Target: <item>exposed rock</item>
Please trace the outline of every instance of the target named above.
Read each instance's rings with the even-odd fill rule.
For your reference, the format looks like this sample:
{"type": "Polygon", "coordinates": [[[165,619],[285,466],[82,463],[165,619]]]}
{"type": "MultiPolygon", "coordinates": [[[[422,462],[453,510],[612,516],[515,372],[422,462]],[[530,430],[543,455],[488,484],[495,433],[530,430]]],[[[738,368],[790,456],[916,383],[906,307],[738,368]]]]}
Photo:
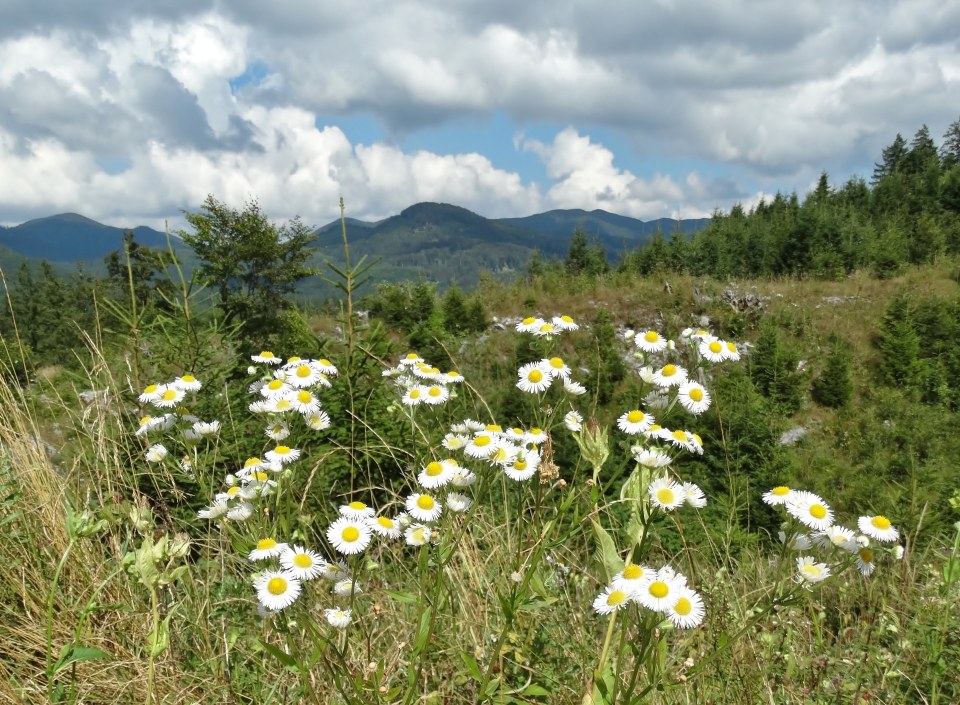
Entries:
{"type": "Polygon", "coordinates": [[[779,443],[784,446],[792,445],[796,443],[805,436],[808,431],[807,427],[799,426],[786,431],[780,436],[779,443]]]}

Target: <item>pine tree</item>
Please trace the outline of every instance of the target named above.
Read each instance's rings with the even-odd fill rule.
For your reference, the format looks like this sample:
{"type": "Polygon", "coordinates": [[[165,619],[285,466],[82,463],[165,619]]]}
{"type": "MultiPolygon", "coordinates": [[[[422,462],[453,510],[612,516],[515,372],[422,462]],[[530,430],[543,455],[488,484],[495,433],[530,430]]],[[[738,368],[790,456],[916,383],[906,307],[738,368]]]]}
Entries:
{"type": "Polygon", "coordinates": [[[947,169],[960,165],[960,119],[959,119],[950,124],[943,136],[943,140],[939,152],[942,168],[947,169]]]}
{"type": "Polygon", "coordinates": [[[881,162],[875,164],[874,172],[872,180],[872,185],[878,184],[882,179],[891,175],[899,171],[908,153],[907,145],[905,140],[899,132],[893,143],[882,150],[882,158],[881,162]]]}
{"type": "Polygon", "coordinates": [[[830,341],[830,349],[826,356],[823,370],[814,383],[812,389],[813,399],[820,405],[832,408],[844,408],[853,396],[852,364],[853,360],[849,344],[838,335],[832,334],[830,341]]]}
{"type": "Polygon", "coordinates": [[[884,314],[875,342],[875,346],[880,354],[876,375],[879,381],[887,386],[914,388],[918,383],[922,366],[920,359],[920,337],[916,329],[912,303],[908,297],[901,295],[891,301],[884,314]]]}

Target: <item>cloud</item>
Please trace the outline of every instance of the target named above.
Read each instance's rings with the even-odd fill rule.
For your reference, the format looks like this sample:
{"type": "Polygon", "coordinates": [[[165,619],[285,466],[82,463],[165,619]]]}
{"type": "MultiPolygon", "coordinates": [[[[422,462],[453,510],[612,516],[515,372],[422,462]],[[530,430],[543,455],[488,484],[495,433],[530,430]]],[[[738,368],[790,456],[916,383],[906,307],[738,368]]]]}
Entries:
{"type": "Polygon", "coordinates": [[[709,211],[774,190],[805,189],[823,168],[835,178],[868,170],[898,130],[908,137],[924,122],[936,137],[955,118],[960,95],[960,3],[929,0],[884,0],[882,12],[869,0],[784,2],[735,0],[612,0],[608,3],[488,0],[437,3],[424,0],[369,0],[361,10],[344,0],[131,1],[127,3],[10,0],[0,5],[0,220],[70,208],[101,218],[161,218],[198,204],[208,192],[231,202],[259,196],[267,212],[323,220],[334,215],[340,194],[357,217],[385,216],[418,200],[449,200],[487,215],[517,215],[552,207],[604,208],[642,217],[709,211]],[[503,148],[498,161],[475,147],[401,148],[409,135],[494,114],[541,139],[520,139],[517,155],[542,159],[543,176],[522,171],[503,148]],[[337,119],[370,116],[384,133],[352,144],[337,119]],[[615,134],[619,154],[590,137],[615,134]],[[104,170],[102,164],[121,164],[120,174],[104,170]]]}

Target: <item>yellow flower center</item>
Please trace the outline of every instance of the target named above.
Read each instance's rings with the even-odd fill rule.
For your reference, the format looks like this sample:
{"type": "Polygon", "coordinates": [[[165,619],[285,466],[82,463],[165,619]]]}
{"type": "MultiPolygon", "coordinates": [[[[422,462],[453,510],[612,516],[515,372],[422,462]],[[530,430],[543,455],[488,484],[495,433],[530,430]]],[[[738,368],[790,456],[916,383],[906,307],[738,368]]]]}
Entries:
{"type": "Polygon", "coordinates": [[[696,402],[701,402],[703,399],[703,392],[698,388],[694,388],[689,391],[689,395],[690,399],[696,402]]]}
{"type": "Polygon", "coordinates": [[[258,541],[256,548],[259,550],[264,550],[271,549],[276,547],[277,543],[274,539],[270,538],[266,538],[258,541]]]}
{"type": "Polygon", "coordinates": [[[228,496],[233,496],[237,494],[241,491],[241,488],[237,486],[233,486],[233,487],[228,488],[226,492],[228,496]]]}
{"type": "Polygon", "coordinates": [[[562,369],[565,365],[564,361],[559,357],[552,357],[549,361],[550,366],[557,370],[562,369]]]}
{"type": "Polygon", "coordinates": [[[540,332],[544,333],[548,333],[554,331],[554,327],[552,323],[545,323],[539,328],[540,332]]]}
{"type": "Polygon", "coordinates": [[[644,572],[641,566],[635,564],[631,564],[624,569],[623,576],[624,578],[630,580],[635,580],[641,578],[644,572]]]}
{"type": "Polygon", "coordinates": [[[268,591],[273,595],[277,596],[282,595],[287,591],[288,585],[287,579],[278,576],[273,578],[268,582],[267,587],[268,591]]]}
{"type": "Polygon", "coordinates": [[[342,531],[341,536],[344,541],[351,543],[359,539],[360,535],[360,531],[356,527],[352,526],[346,526],[342,531]]]}
{"type": "Polygon", "coordinates": [[[823,519],[827,514],[827,510],[823,505],[819,504],[812,504],[809,509],[809,513],[815,518],[819,519],[823,519]]]}
{"type": "Polygon", "coordinates": [[[307,404],[314,400],[311,393],[307,391],[300,391],[297,395],[298,401],[303,404],[307,404]]]}
{"type": "Polygon", "coordinates": [[[419,508],[428,511],[434,509],[435,503],[432,497],[426,495],[422,495],[417,499],[416,503],[419,508]]]}
{"type": "Polygon", "coordinates": [[[442,395],[442,391],[440,387],[433,386],[428,389],[428,395],[432,397],[438,397],[442,395]]]}
{"type": "Polygon", "coordinates": [[[528,375],[528,379],[530,382],[537,383],[541,382],[543,378],[543,373],[537,369],[532,369],[528,375]]]}
{"type": "Polygon", "coordinates": [[[688,440],[686,432],[682,430],[676,430],[672,432],[672,438],[680,442],[687,442],[688,440]]]}
{"type": "Polygon", "coordinates": [[[608,595],[607,600],[607,606],[616,606],[621,604],[628,598],[625,592],[618,590],[614,590],[608,595]]]}
{"type": "Polygon", "coordinates": [[[644,336],[645,341],[651,343],[656,343],[660,338],[659,334],[654,331],[647,331],[644,336]]]}
{"type": "Polygon", "coordinates": [[[299,568],[304,569],[309,568],[313,566],[313,560],[308,554],[302,553],[297,553],[293,558],[293,564],[299,568]]]}
{"type": "Polygon", "coordinates": [[[411,390],[410,391],[410,398],[415,399],[419,398],[421,393],[419,389],[415,388],[411,390]]]}
{"type": "Polygon", "coordinates": [[[530,433],[533,435],[539,435],[542,433],[542,429],[538,427],[534,427],[530,429],[530,433]]]}
{"type": "Polygon", "coordinates": [[[274,449],[274,453],[278,455],[285,455],[289,454],[291,450],[288,446],[283,445],[279,445],[274,449]]]}
{"type": "Polygon", "coordinates": [[[536,318],[534,317],[528,317],[523,320],[523,324],[525,325],[529,325],[533,324],[536,320],[536,318]]]}
{"type": "Polygon", "coordinates": [[[573,319],[571,316],[567,315],[563,315],[562,314],[561,319],[564,323],[573,323],[573,319]]]}
{"type": "Polygon", "coordinates": [[[425,531],[423,527],[418,527],[412,532],[411,537],[415,543],[425,543],[427,539],[425,531]]]}
{"type": "Polygon", "coordinates": [[[873,552],[868,548],[863,548],[858,551],[860,557],[862,561],[869,563],[873,561],[873,552]]]}
{"type": "Polygon", "coordinates": [[[253,474],[253,476],[256,480],[262,482],[267,480],[269,476],[264,472],[258,471],[253,474]]]}
{"type": "Polygon", "coordinates": [[[394,527],[394,523],[391,519],[384,517],[377,517],[377,523],[381,526],[388,529],[392,529],[394,527]]]}
{"type": "Polygon", "coordinates": [[[181,380],[184,382],[191,383],[196,381],[196,378],[192,375],[188,374],[181,376],[181,380]]]}
{"type": "Polygon", "coordinates": [[[352,509],[361,511],[366,509],[366,505],[362,502],[358,501],[353,501],[347,505],[352,509]]]}
{"type": "Polygon", "coordinates": [[[631,410],[627,415],[627,421],[630,423],[640,423],[645,419],[645,415],[642,411],[636,410],[631,410]]]}
{"type": "Polygon", "coordinates": [[[677,367],[672,364],[668,364],[662,368],[661,373],[664,377],[669,377],[675,375],[677,372],[677,367]]]}
{"type": "Polygon", "coordinates": [[[682,616],[688,615],[692,610],[692,604],[689,599],[685,597],[680,597],[677,601],[673,608],[676,613],[682,616]]]}
{"type": "Polygon", "coordinates": [[[675,497],[674,493],[671,489],[667,488],[661,488],[657,490],[656,496],[659,502],[666,505],[673,503],[675,497]]]}
{"type": "Polygon", "coordinates": [[[880,530],[887,530],[891,527],[891,523],[889,519],[882,515],[877,515],[871,519],[871,525],[880,530]]]}
{"type": "Polygon", "coordinates": [[[502,432],[502,426],[498,424],[488,424],[485,426],[485,430],[491,432],[502,432]]]}
{"type": "Polygon", "coordinates": [[[649,593],[654,597],[660,599],[666,597],[669,593],[669,586],[665,583],[661,581],[653,581],[649,587],[649,593]]]}
{"type": "Polygon", "coordinates": [[[444,468],[442,463],[436,461],[432,461],[426,466],[425,471],[428,476],[435,477],[442,474],[444,468]]]}
{"type": "Polygon", "coordinates": [[[295,375],[300,378],[306,378],[310,377],[312,373],[312,369],[307,365],[299,365],[295,371],[295,375]]]}
{"type": "Polygon", "coordinates": [[[514,462],[514,469],[518,471],[524,471],[528,465],[527,461],[523,460],[518,460],[514,462]]]}
{"type": "Polygon", "coordinates": [[[150,384],[144,389],[143,393],[146,394],[151,394],[155,392],[159,387],[159,385],[155,384],[150,384]]]}
{"type": "Polygon", "coordinates": [[[727,342],[726,345],[727,349],[732,352],[736,353],[737,352],[737,348],[735,344],[731,342],[727,342]]]}
{"type": "Polygon", "coordinates": [[[484,436],[480,435],[482,436],[477,436],[474,440],[474,445],[482,447],[490,444],[491,440],[490,436],[484,436]]]}
{"type": "Polygon", "coordinates": [[[149,416],[145,416],[140,419],[139,424],[140,426],[144,426],[150,423],[151,422],[153,417],[149,416]]]}
{"type": "Polygon", "coordinates": [[[161,398],[165,401],[175,400],[178,396],[176,390],[170,389],[164,391],[161,398]]]}
{"type": "Polygon", "coordinates": [[[708,347],[710,351],[716,354],[721,353],[723,349],[723,347],[720,342],[716,341],[712,341],[708,347]]]}
{"type": "Polygon", "coordinates": [[[327,359],[322,357],[319,361],[321,365],[331,367],[333,366],[331,362],[327,359]]]}
{"type": "Polygon", "coordinates": [[[259,457],[251,457],[246,460],[244,464],[244,468],[248,468],[252,466],[259,465],[263,462],[259,457]]]}
{"type": "Polygon", "coordinates": [[[411,352],[406,355],[406,359],[409,360],[415,360],[419,359],[419,355],[417,353],[411,352]]]}
{"type": "Polygon", "coordinates": [[[274,354],[270,351],[261,351],[259,357],[266,358],[273,358],[274,354]]]}
{"type": "Polygon", "coordinates": [[[274,379],[269,382],[267,386],[269,390],[275,391],[282,388],[285,384],[282,380],[274,379]]]}

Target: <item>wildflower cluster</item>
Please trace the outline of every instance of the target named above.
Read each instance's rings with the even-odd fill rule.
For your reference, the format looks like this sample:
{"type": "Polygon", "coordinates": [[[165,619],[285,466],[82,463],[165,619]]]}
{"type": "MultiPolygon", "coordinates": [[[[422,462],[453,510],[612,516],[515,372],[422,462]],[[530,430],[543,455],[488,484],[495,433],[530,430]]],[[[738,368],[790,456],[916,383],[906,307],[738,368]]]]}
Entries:
{"type": "Polygon", "coordinates": [[[450,386],[462,383],[464,379],[461,374],[453,370],[445,372],[427,363],[418,354],[411,352],[404,356],[397,365],[382,372],[384,377],[391,378],[402,393],[402,404],[413,407],[423,404],[434,405],[442,405],[453,396],[450,386]]]}
{"type": "Polygon", "coordinates": [[[641,564],[628,564],[595,599],[593,605],[595,611],[601,615],[608,615],[633,603],[669,619],[677,628],[688,628],[697,626],[702,622],[705,612],[702,597],[687,585],[687,579],[668,565],[657,570],[641,564]]]}
{"type": "MultiPolygon", "coordinates": [[[[167,432],[172,432],[185,449],[194,448],[205,439],[215,438],[220,430],[220,421],[203,421],[191,413],[185,405],[188,396],[202,388],[202,384],[194,375],[184,374],[171,382],[150,384],[138,395],[138,402],[156,407],[158,412],[144,415],[139,420],[135,436],[147,438],[167,432]]],[[[168,458],[169,450],[164,443],[156,442],[150,445],[145,452],[145,460],[152,464],[162,463],[168,458]]],[[[193,472],[193,455],[185,452],[178,461],[182,470],[189,474],[193,472]]]]}
{"type": "MultiPolygon", "coordinates": [[[[900,534],[887,517],[880,515],[867,515],[859,517],[856,531],[835,523],[834,512],[824,499],[809,491],[792,489],[785,486],[778,486],[765,493],[761,499],[768,505],[784,509],[788,517],[778,535],[786,549],[797,552],[795,581],[808,586],[818,583],[854,564],[861,575],[870,576],[876,568],[877,548],[871,544],[871,540],[884,544],[897,543],[900,534]],[[821,551],[821,556],[805,555],[810,551],[821,551]]],[[[895,556],[903,549],[897,545],[893,551],[895,556]]]]}
{"type": "MultiPolygon", "coordinates": [[[[266,417],[265,436],[275,444],[260,455],[248,458],[243,465],[224,478],[225,489],[215,495],[211,504],[198,512],[199,518],[212,519],[225,518],[231,521],[240,522],[248,520],[256,510],[255,502],[272,494],[278,486],[278,480],[293,462],[300,457],[301,451],[285,443],[291,432],[291,425],[299,419],[309,430],[322,431],[330,426],[330,416],[322,409],[318,395],[321,389],[331,387],[330,378],[337,376],[338,370],[328,359],[315,360],[292,357],[285,362],[271,352],[265,350],[251,359],[267,366],[262,376],[250,385],[248,391],[257,398],[247,406],[252,413],[266,417]]],[[[251,367],[253,374],[260,371],[255,367],[251,367]]]]}

